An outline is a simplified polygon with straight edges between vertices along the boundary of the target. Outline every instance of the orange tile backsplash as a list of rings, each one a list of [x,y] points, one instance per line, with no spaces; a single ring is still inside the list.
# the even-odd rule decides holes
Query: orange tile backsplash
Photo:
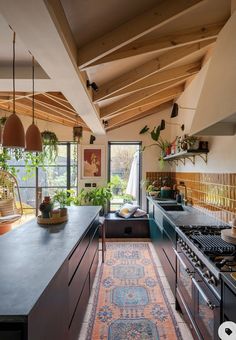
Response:
[[[235,218],[236,218],[236,173],[196,173],[178,172],[174,173],[154,172],[146,172],[146,179],[152,181],[162,177],[170,176],[173,182],[174,183],[179,184],[183,182],[187,189],[187,199],[192,202],[193,205],[222,220],[228,222]]]

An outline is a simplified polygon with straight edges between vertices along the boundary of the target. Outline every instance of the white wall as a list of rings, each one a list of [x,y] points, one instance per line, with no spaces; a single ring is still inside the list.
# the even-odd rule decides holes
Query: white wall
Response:
[[[172,166],[172,170],[184,172],[236,172],[236,159],[235,154],[236,136],[211,137],[207,136],[201,138],[201,140],[208,140],[209,144],[209,148],[208,161],[206,165],[201,158],[196,158],[196,164],[194,165],[188,160],[186,160],[186,165]],[[204,66],[199,73],[184,91],[177,101],[178,104],[184,107],[196,108],[202,90],[204,91],[203,85],[211,60],[211,58]],[[173,126],[171,130],[171,138],[182,135],[190,132],[192,122],[195,114],[195,110],[179,109],[179,116],[171,120],[171,121],[185,124],[185,131],[180,133],[179,129]],[[207,117],[208,113],[206,110],[205,117]]]

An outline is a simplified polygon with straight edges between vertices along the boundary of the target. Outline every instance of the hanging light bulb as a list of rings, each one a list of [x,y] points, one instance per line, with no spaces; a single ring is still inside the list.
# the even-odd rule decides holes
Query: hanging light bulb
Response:
[[[25,137],[24,128],[22,123],[20,119],[16,114],[15,109],[15,32],[13,32],[13,68],[12,66],[13,72],[13,112],[8,118],[4,126],[3,133],[3,140],[2,145],[3,147],[14,148],[24,148],[25,146]]]
[[[41,134],[38,127],[35,124],[35,120],[34,122],[35,116],[35,112],[34,108],[35,104],[34,91],[34,58],[32,55],[32,123],[28,128],[26,132],[26,151],[35,152],[42,152],[42,139]]]

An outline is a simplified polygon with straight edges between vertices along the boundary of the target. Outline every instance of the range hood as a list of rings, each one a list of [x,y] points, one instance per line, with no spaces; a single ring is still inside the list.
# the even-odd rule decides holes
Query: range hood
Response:
[[[228,135],[234,135],[236,132],[236,37],[236,11],[235,11],[225,25],[218,36],[216,44],[206,76],[199,99],[196,111],[194,115],[190,132],[191,135],[213,135],[217,136]]]

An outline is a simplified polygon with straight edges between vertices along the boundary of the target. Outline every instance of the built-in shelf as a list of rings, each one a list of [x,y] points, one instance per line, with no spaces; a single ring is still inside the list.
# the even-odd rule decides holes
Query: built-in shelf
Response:
[[[205,163],[207,163],[207,157],[209,150],[187,150],[171,155],[165,156],[163,159],[164,161],[173,162],[177,165],[179,164],[179,160],[184,166],[185,164],[187,159],[191,161],[194,166],[195,164],[195,158],[198,157],[202,158]]]

